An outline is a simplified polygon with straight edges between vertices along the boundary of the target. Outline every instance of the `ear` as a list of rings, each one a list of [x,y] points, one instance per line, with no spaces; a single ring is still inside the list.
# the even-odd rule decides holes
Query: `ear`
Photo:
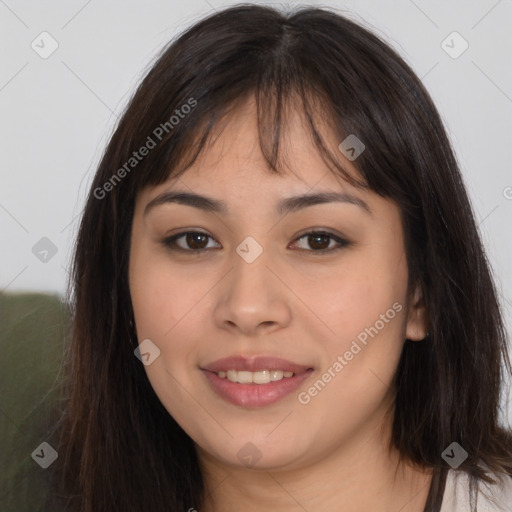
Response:
[[[418,341],[422,340],[426,337],[428,328],[428,317],[421,289],[418,285],[414,292],[409,308],[406,327],[406,338],[414,341]]]

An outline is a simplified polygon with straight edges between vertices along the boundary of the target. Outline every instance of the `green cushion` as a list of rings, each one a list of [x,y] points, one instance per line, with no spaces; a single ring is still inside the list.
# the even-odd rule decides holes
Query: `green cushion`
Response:
[[[0,292],[0,466],[1,470],[0,485],[0,511],[5,512],[42,512],[47,510],[45,504],[48,498],[48,478],[52,469],[51,464],[46,470],[39,466],[32,457],[34,450],[43,442],[48,442],[56,449],[56,435],[51,436],[53,426],[58,417],[59,401],[61,394],[59,374],[68,322],[66,305],[60,297],[36,293],[10,294]]]

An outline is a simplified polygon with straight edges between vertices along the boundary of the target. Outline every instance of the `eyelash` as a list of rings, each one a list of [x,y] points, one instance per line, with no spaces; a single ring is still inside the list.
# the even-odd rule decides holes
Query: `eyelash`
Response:
[[[351,242],[327,231],[312,231],[303,234],[294,241],[294,242],[310,236],[325,236],[338,243],[338,246],[333,248],[327,249],[316,250],[298,249],[302,252],[307,252],[315,254],[324,254],[336,252],[351,245]],[[174,251],[200,254],[211,249],[206,248],[198,249],[187,249],[177,246],[176,241],[181,238],[187,235],[203,235],[210,239],[214,238],[204,232],[196,231],[185,231],[187,232],[182,232],[162,240],[161,243],[167,248]]]

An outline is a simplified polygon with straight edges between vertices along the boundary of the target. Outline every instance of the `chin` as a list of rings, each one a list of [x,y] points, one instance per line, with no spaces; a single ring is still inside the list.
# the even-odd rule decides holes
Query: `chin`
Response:
[[[236,437],[221,445],[214,447],[210,445],[208,449],[202,448],[208,453],[209,457],[214,459],[237,470],[244,469],[259,471],[276,471],[298,467],[300,459],[304,459],[304,454],[296,442],[276,437],[272,442],[260,435],[253,438],[249,436],[244,436]]]

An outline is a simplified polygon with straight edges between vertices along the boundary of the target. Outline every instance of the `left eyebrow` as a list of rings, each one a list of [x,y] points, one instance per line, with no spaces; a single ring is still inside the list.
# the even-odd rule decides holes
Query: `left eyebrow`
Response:
[[[366,202],[360,198],[344,192],[320,192],[313,194],[307,194],[286,198],[280,201],[276,208],[277,213],[284,215],[288,213],[319,204],[338,202],[351,204],[359,207],[372,216],[374,214]]]
[[[276,206],[276,212],[281,215],[296,211],[319,204],[338,202],[350,204],[357,206],[364,210],[368,214],[373,215],[372,211],[366,202],[360,198],[344,192],[321,192],[313,194],[306,194],[285,198],[278,202]],[[158,206],[169,203],[177,203],[197,208],[207,212],[216,213],[223,215],[227,215],[229,211],[227,204],[221,200],[188,192],[174,191],[172,192],[165,192],[159,195],[148,203],[144,210],[144,216],[152,209]]]

